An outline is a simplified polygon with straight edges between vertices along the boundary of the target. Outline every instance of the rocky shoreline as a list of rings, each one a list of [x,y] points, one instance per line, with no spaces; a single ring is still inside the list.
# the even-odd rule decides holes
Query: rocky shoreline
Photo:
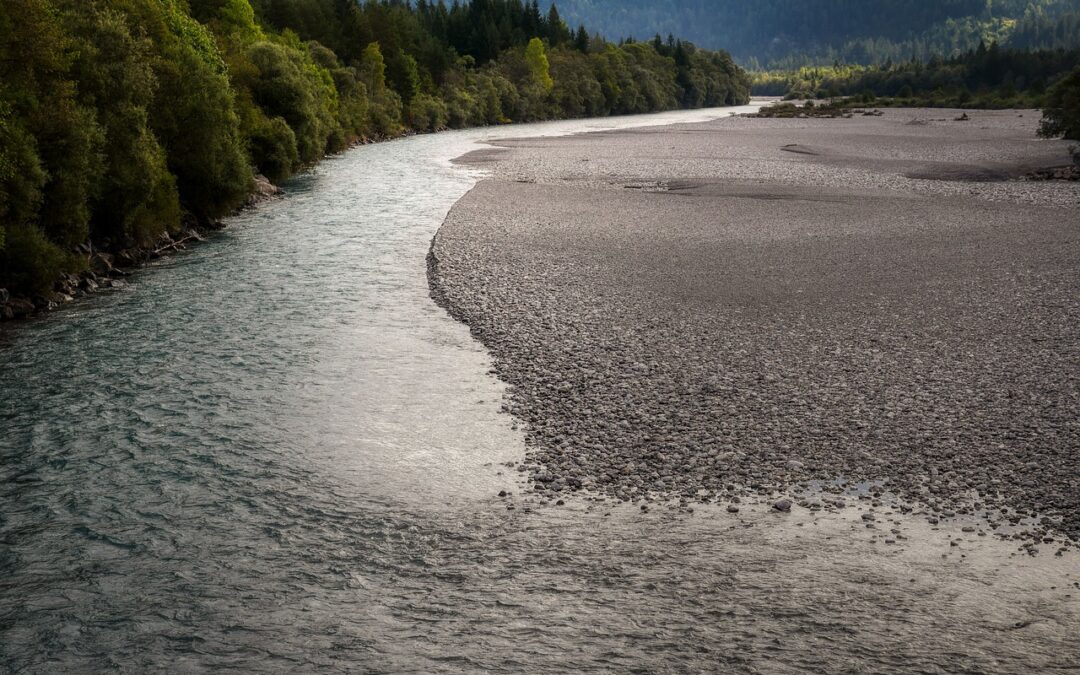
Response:
[[[7,289],[0,288],[0,321],[22,320],[63,307],[79,299],[104,291],[123,289],[128,286],[127,278],[138,268],[154,260],[185,250],[190,246],[204,241],[215,232],[225,228],[223,221],[200,223],[191,218],[175,237],[166,232],[150,245],[131,247],[112,252],[95,250],[91,242],[81,244],[72,252],[86,259],[86,271],[79,274],[65,274],[57,280],[51,293],[40,296],[12,296]],[[282,196],[283,191],[262,176],[257,176],[251,195],[239,211],[249,209]]]
[[[428,262],[432,296],[493,353],[496,374],[510,386],[507,409],[525,422],[530,453],[521,467],[535,500],[548,504],[574,496],[639,506],[716,504],[735,512],[746,502],[764,503],[777,510],[831,511],[856,506],[871,529],[885,508],[920,513],[932,523],[955,521],[973,536],[998,535],[1035,554],[1041,546],[1062,553],[1080,540],[1080,447],[1077,314],[1075,229],[1080,191],[1073,182],[971,180],[1006,166],[1056,166],[1067,156],[1067,144],[1035,140],[1033,116],[967,110],[973,124],[908,124],[911,112],[889,110],[882,116],[837,121],[728,118],[710,124],[499,143],[510,151],[485,157],[495,172],[455,206],[433,243]]]
[[[34,297],[9,294],[8,289],[0,288],[0,322],[27,319],[65,306],[76,300],[101,291],[120,289],[127,286],[125,279],[136,269],[163,256],[184,250],[190,245],[204,241],[215,232],[225,228],[223,221],[200,223],[192,218],[175,238],[165,233],[151,245],[124,249],[116,252],[96,252],[89,242],[79,245],[73,253],[87,257],[87,271],[80,274],[66,274],[56,281],[53,290],[47,295]],[[265,176],[256,175],[252,191],[246,203],[238,209],[238,213],[276,199],[284,195],[284,190],[270,182]],[[356,139],[348,149],[429,133],[439,133],[449,129],[442,128],[427,132],[406,131],[396,136],[366,136]]]

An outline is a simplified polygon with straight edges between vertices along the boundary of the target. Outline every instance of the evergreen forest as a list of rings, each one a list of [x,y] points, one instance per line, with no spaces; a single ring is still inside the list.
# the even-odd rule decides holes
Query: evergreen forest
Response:
[[[1018,49],[1080,48],[1080,0],[823,0],[559,0],[558,7],[571,22],[583,21],[611,38],[626,37],[646,39],[655,34],[676,34],[705,47],[722,46],[751,70],[795,69],[805,65],[828,65],[835,61],[864,65],[957,56],[977,48],[980,42]]]
[[[1003,49],[993,42],[989,46],[982,43],[968,53],[949,58],[932,58],[925,62],[918,60],[867,66],[836,63],[830,66],[806,66],[793,71],[774,71],[754,74],[754,93],[760,95],[783,96],[790,99],[857,97],[864,103],[886,104],[885,98],[898,105],[990,109],[1043,107],[1049,89],[1067,78],[1080,64],[1080,49],[1036,50]]]

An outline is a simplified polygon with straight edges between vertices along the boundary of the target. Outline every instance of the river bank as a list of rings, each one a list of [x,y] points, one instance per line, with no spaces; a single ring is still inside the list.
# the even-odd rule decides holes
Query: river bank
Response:
[[[825,512],[856,506],[871,529],[884,508],[918,512],[931,523],[960,522],[967,537],[995,534],[1028,550],[1067,553],[1080,536],[1078,433],[1076,244],[1080,188],[1074,182],[1002,181],[1000,177],[1068,161],[1068,143],[1036,140],[1037,112],[970,112],[963,123],[947,111],[889,110],[878,116],[834,120],[726,119],[705,124],[550,139],[509,140],[461,159],[487,165],[495,173],[457,203],[433,243],[428,273],[435,297],[492,352],[499,376],[511,386],[510,410],[527,423],[528,459],[520,466],[539,504],[565,500],[567,494],[638,505],[711,503],[736,513],[748,501]],[[895,545],[895,530],[881,532],[881,541]]]
[[[116,251],[96,251],[91,241],[81,244],[71,254],[85,259],[85,270],[78,273],[64,273],[55,283],[51,293],[38,296],[11,295],[6,289],[0,288],[0,322],[25,319],[60,308],[78,300],[100,292],[128,288],[127,278],[136,270],[160,258],[186,250],[191,246],[202,242],[226,226],[223,220],[200,222],[190,217],[176,236],[163,232],[156,242],[142,246],[135,246]],[[245,204],[232,215],[236,216],[244,211],[274,200],[282,195],[282,190],[260,174],[254,181],[251,192]]]
[[[13,294],[0,286],[0,322],[28,319],[46,312],[50,312],[97,293],[128,288],[127,278],[138,269],[162,257],[186,250],[225,228],[229,218],[202,222],[190,216],[185,222],[183,228],[175,237],[164,231],[156,241],[146,245],[134,246],[117,251],[97,251],[90,241],[79,245],[71,254],[85,259],[85,269],[78,273],[64,273],[57,279],[51,292],[36,296]],[[247,210],[276,199],[284,194],[283,190],[262,175],[256,175],[246,202],[229,217],[233,217]],[[441,127],[431,131],[418,131],[406,128],[397,134],[361,136],[337,156],[361,147],[401,140],[419,136],[452,132],[451,128]],[[759,98],[751,108],[755,109],[775,99]],[[639,119],[648,115],[615,116],[606,119]],[[573,124],[578,120],[562,120]],[[323,159],[333,159],[333,154]]]

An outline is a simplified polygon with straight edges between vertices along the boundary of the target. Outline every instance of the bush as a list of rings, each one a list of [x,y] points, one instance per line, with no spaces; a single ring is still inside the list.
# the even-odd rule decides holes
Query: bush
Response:
[[[1049,90],[1047,96],[1039,131],[1040,135],[1047,137],[1061,137],[1072,140],[1080,140],[1080,65],[1065,78]]]
[[[300,165],[300,161],[295,134],[283,118],[279,117],[269,118],[256,108],[252,111],[253,123],[246,130],[251,157],[258,171],[268,178],[271,182],[278,183],[288,178]]]
[[[325,154],[330,138],[338,124],[331,110],[331,96],[327,86],[321,77],[326,71],[316,65],[299,50],[286,45],[265,41],[253,44],[246,55],[255,68],[253,79],[238,82],[252,92],[253,99],[269,118],[279,117],[284,119],[295,135],[300,160],[305,163],[314,162]]]
[[[432,131],[445,128],[449,120],[449,111],[446,103],[439,99],[426,94],[417,94],[409,105],[408,112],[409,124],[415,131]]]
[[[56,245],[49,241],[44,232],[34,226],[13,226],[7,229],[4,248],[0,250],[0,287],[5,287],[17,294],[42,295],[51,291],[54,282],[65,269],[66,256]]]

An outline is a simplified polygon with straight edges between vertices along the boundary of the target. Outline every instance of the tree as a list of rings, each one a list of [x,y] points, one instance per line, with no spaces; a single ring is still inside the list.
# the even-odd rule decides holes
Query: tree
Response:
[[[1039,131],[1040,135],[1046,137],[1062,137],[1072,140],[1080,140],[1080,66],[1078,66],[1064,79],[1051,88],[1047,96]]]
[[[420,93],[421,83],[421,77],[416,59],[409,54],[399,49],[397,53],[387,66],[394,90],[400,95],[404,103],[408,104]]]
[[[525,58],[534,81],[538,84],[546,91],[550,91],[554,86],[554,82],[550,74],[550,67],[543,42],[538,38],[533,38],[526,47],[525,54]]]
[[[65,16],[67,24],[76,41],[79,57],[73,64],[72,73],[79,83],[78,99],[85,108],[92,111],[103,134],[100,156],[103,162],[95,181],[91,220],[95,238],[100,242],[110,242],[123,246],[150,243],[164,231],[177,232],[181,218],[176,180],[168,170],[165,151],[150,128],[150,113],[156,93],[157,81],[151,66],[153,46],[146,38],[133,35],[126,16],[95,3],[71,2]]]
[[[540,11],[538,1],[532,0],[526,4],[524,26],[526,37],[532,38],[542,35],[545,27],[543,17]]]
[[[656,50],[646,43],[616,47],[581,26],[574,35],[553,3],[541,14],[539,0],[475,0],[471,2],[346,0],[3,0],[0,4],[0,286],[27,295],[47,295],[62,272],[78,272],[87,262],[74,251],[84,243],[111,250],[150,245],[163,232],[175,232],[188,217],[204,223],[233,211],[250,194],[253,168],[277,182],[359,137],[400,134],[406,123],[416,130],[627,112],[746,100],[746,77],[727,56],[671,39]],[[1010,65],[1017,81],[1052,80],[1055,73]]]
[[[70,67],[73,43],[55,6],[45,0],[6,0],[0,4],[0,241],[0,285],[18,293],[45,294],[61,272],[74,268],[74,260],[64,249],[87,237],[91,201],[101,170],[100,148],[104,137],[92,111],[80,105]]]
[[[363,51],[360,67],[360,73],[362,80],[369,92],[376,94],[381,93],[385,88],[386,65],[378,42],[371,42]]]
[[[204,26],[191,18],[181,0],[112,0],[121,4],[155,47],[150,62],[158,85],[150,112],[150,127],[165,150],[169,169],[176,178],[181,204],[199,219],[204,221],[225,215],[241,204],[251,189],[252,179],[249,161],[240,131],[234,92],[230,85],[224,60],[214,38]]]
[[[552,3],[546,20],[547,36],[552,46],[557,46],[571,41],[572,35],[567,25],[562,19],[555,3]]]
[[[578,50],[584,53],[588,53],[590,45],[590,39],[586,29],[583,25],[578,28],[574,38],[574,47]]]

